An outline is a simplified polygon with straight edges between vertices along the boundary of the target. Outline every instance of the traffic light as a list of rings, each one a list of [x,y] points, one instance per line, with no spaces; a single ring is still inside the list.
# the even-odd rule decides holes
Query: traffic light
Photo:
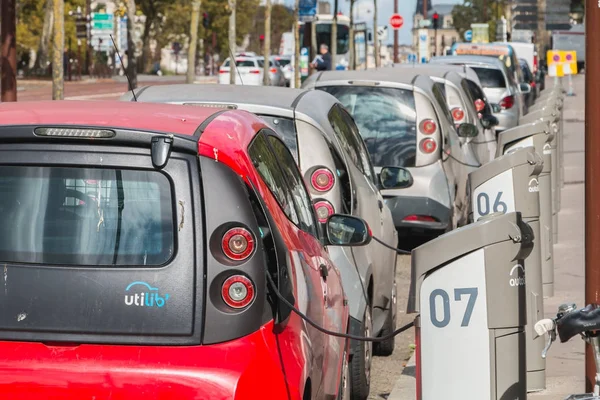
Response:
[[[434,29],[439,29],[439,14],[436,12],[435,12],[432,17],[433,30]]]
[[[208,28],[209,24],[209,16],[207,12],[204,12],[203,15],[203,19],[202,23],[204,28]]]

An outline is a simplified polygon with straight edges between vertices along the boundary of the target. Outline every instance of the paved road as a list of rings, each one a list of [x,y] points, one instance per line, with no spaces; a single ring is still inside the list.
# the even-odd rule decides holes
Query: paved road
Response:
[[[128,90],[128,85],[125,77],[115,77],[115,79],[99,79],[65,82],[65,86],[64,90],[65,100],[92,100],[96,101],[109,100],[117,100],[122,94]],[[19,80],[17,85],[18,89],[17,97],[18,101],[27,101],[52,100],[52,85],[51,81],[34,80]],[[166,77],[148,76],[142,76],[138,79],[139,87],[150,84],[155,85],[161,85],[179,83],[185,83],[185,76],[170,76]]]

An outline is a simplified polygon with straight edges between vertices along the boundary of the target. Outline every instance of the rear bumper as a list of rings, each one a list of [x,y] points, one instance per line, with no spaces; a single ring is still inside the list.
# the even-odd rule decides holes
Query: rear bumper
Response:
[[[0,392],[5,399],[59,399],[64,400],[87,399],[138,400],[171,399],[185,400],[198,399],[232,399],[241,400],[261,398],[280,398],[300,400],[302,396],[303,369],[306,365],[303,360],[289,358],[303,353],[302,346],[294,333],[290,334],[282,333],[278,340],[272,333],[273,325],[269,323],[256,333],[234,341],[210,346],[115,346],[93,345],[67,346],[49,346],[39,343],[11,342],[0,342],[0,349],[5,357],[0,360]],[[279,343],[281,356],[278,352],[276,339]],[[281,370],[284,362],[285,374]]]
[[[386,204],[391,211],[396,229],[401,230],[412,230],[416,229],[420,230],[437,232],[447,230],[451,224],[451,209],[432,199],[427,197],[398,196],[388,197],[383,196]],[[438,222],[405,221],[404,218],[411,215],[419,215],[434,217]]]
[[[496,128],[496,132],[502,131],[516,127],[519,123],[519,119],[518,114],[516,111],[516,106],[512,106],[515,110],[508,112],[506,112],[510,110],[503,111],[499,113],[493,114],[498,118],[499,124]]]

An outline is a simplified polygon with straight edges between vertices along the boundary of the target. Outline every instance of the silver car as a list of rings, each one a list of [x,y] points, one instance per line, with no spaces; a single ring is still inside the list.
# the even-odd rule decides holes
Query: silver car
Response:
[[[285,86],[286,84],[284,74],[279,63],[274,56],[270,57],[268,73],[269,71],[269,86]],[[261,57],[255,57],[260,67],[264,69],[264,57],[260,56]]]
[[[479,134],[474,138],[460,138],[464,145],[470,146],[475,153],[480,164],[484,164],[495,158],[496,150],[496,138],[495,127],[490,125],[485,128],[483,122],[478,115],[475,104],[476,99],[471,98],[469,83],[466,77],[469,71],[475,76],[475,72],[471,69],[463,66],[441,65],[431,65],[395,64],[394,68],[400,69],[399,73],[403,73],[406,68],[414,70],[423,75],[428,75],[435,83],[440,85],[446,96],[446,100],[454,121],[457,127],[464,122],[467,122],[477,126]]]
[[[138,101],[168,103],[200,106],[244,109],[260,116],[280,135],[298,162],[316,209],[319,220],[323,223],[332,213],[345,213],[359,216],[367,222],[374,236],[395,248],[399,240],[391,214],[379,190],[380,183],[369,158],[368,151],[351,116],[335,97],[320,91],[266,87],[199,85],[146,86],[137,90]],[[390,334],[396,327],[396,285],[395,280],[396,252],[374,241],[363,247],[327,247],[332,259],[340,271],[344,288],[350,307],[350,332],[357,335],[372,336]],[[351,341],[351,383],[353,398],[367,399],[369,391],[372,354],[389,355],[394,351],[394,338],[374,345],[369,342]],[[401,168],[387,168],[385,177],[401,175]],[[133,100],[130,92],[121,98],[126,101]]]
[[[531,91],[530,85],[526,83],[517,83],[514,78],[514,75],[509,71],[504,63],[496,57],[488,56],[460,56],[454,56],[434,57],[429,61],[433,64],[441,63],[443,64],[466,65],[476,71],[486,95],[491,102],[499,105],[500,111],[493,114],[498,118],[499,123],[496,129],[498,132],[518,126],[520,117],[524,115],[525,104],[523,94]]]
[[[438,234],[468,223],[470,211],[470,191],[468,187],[468,174],[480,165],[473,151],[465,151],[459,137],[473,137],[478,134],[476,126],[465,123],[456,128],[442,90],[427,76],[408,70],[400,75],[394,68],[385,68],[374,71],[327,71],[314,74],[305,81],[304,87],[327,91],[339,99],[354,117],[377,170],[390,166],[407,168],[413,176],[413,184],[410,188],[384,190],[383,194],[393,214],[396,227],[401,233],[418,232],[430,234]]]

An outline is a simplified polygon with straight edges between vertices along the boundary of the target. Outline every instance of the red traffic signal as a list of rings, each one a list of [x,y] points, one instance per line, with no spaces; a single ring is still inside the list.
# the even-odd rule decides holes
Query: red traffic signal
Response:
[[[439,18],[439,15],[436,11],[433,15],[433,19],[436,20],[440,19]]]
[[[440,27],[439,22],[439,14],[436,12],[435,12],[432,17],[432,22],[433,28],[437,30]]]
[[[264,41],[265,37],[264,34],[261,34],[259,38],[261,42]]]

